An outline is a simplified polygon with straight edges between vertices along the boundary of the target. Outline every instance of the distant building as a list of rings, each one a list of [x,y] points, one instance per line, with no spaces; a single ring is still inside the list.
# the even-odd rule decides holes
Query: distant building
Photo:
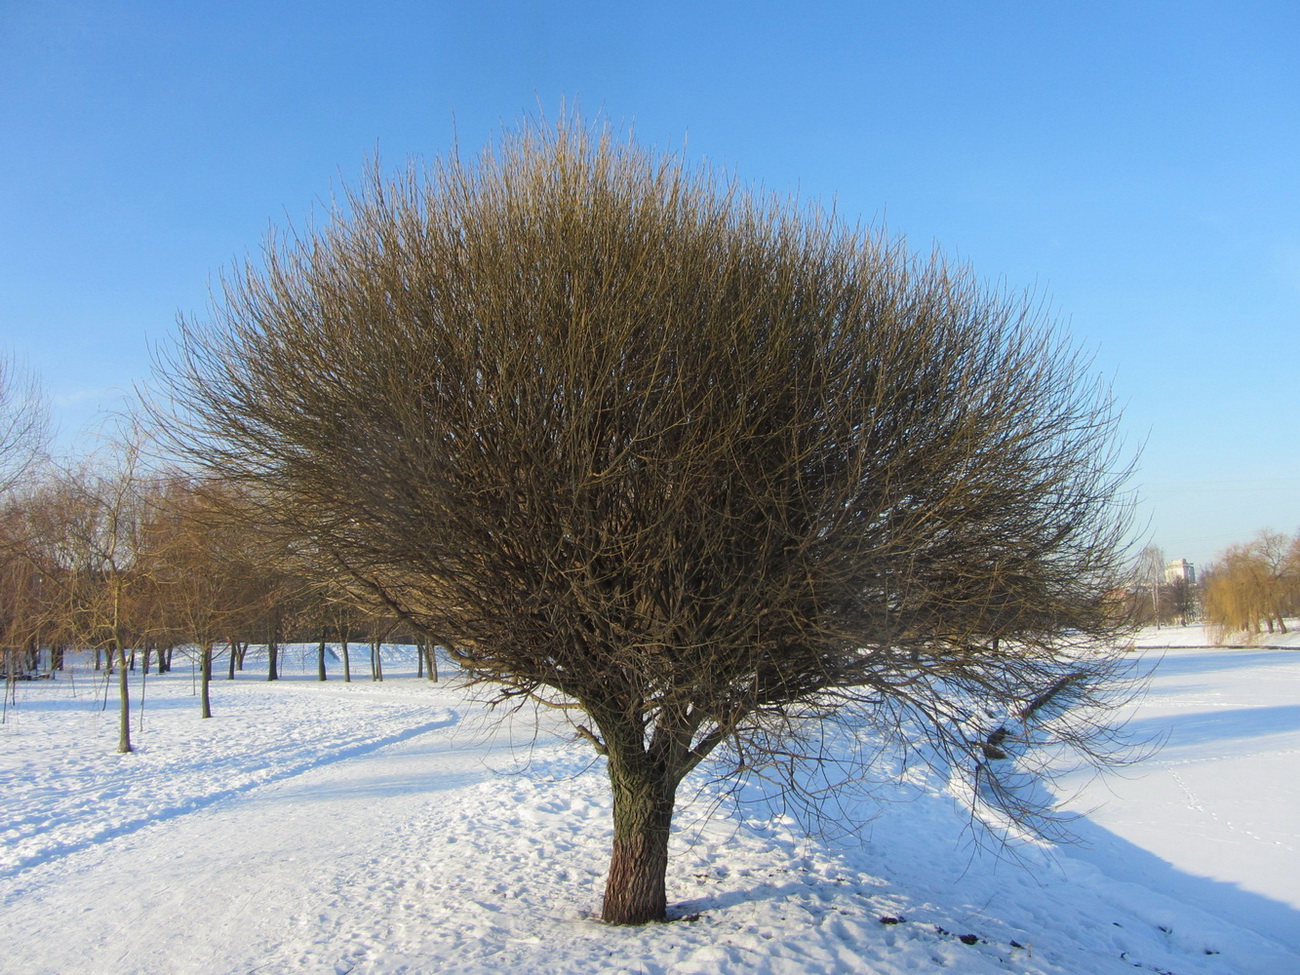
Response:
[[[1173,583],[1184,581],[1190,585],[1195,585],[1196,581],[1195,568],[1193,564],[1184,559],[1175,559],[1168,563],[1165,570],[1165,578],[1167,583]]]

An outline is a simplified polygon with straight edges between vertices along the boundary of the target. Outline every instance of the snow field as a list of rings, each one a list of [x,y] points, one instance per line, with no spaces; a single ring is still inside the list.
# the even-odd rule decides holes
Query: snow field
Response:
[[[596,922],[610,841],[610,801],[602,767],[586,745],[562,738],[552,716],[522,715],[500,726],[453,681],[417,681],[409,655],[385,650],[386,681],[324,682],[302,675],[267,684],[256,670],[213,684],[214,719],[201,721],[188,674],[172,674],[149,684],[138,753],[117,757],[114,703],[102,712],[93,684],[82,677],[19,686],[19,704],[0,732],[0,824],[6,837],[0,867],[0,973],[525,973],[624,972],[645,975],[952,972],[971,973],[1290,975],[1300,970],[1300,904],[1269,888],[1269,875],[1296,872],[1285,846],[1296,790],[1276,764],[1291,742],[1285,700],[1300,664],[1284,653],[1208,662],[1210,651],[1169,652],[1135,721],[1167,722],[1171,748],[1152,761],[1197,760],[1263,777],[1253,821],[1216,809],[1198,831],[1178,838],[1194,808],[1156,766],[1121,781],[1090,785],[1080,802],[1110,801],[1077,826],[1087,848],[1022,843],[1013,862],[972,844],[969,814],[942,785],[918,774],[881,792],[878,808],[847,801],[844,818],[876,814],[860,837],[809,838],[749,787],[734,804],[701,781],[683,787],[668,876],[674,923],[627,930]],[[1268,873],[1248,875],[1205,860],[1225,836],[1249,848],[1251,835],[1267,846]],[[1266,712],[1206,726],[1207,716],[1263,708]],[[1153,838],[1164,834],[1169,850],[1154,851]],[[1179,729],[1200,729],[1179,745]]]

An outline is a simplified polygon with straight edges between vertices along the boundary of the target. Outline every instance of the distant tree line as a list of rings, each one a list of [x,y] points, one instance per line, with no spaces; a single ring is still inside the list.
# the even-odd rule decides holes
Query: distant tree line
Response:
[[[1228,547],[1204,572],[1202,585],[1205,617],[1217,630],[1221,642],[1230,634],[1244,632],[1254,635],[1289,632],[1286,619],[1300,615],[1300,531],[1290,537],[1266,529],[1249,542]]]
[[[1199,578],[1168,577],[1163,550],[1151,544],[1142,550],[1135,561],[1130,584],[1123,590],[1122,613],[1141,626],[1183,625],[1200,619],[1213,628],[1216,641],[1225,642],[1237,634],[1251,640],[1263,634],[1284,634],[1290,631],[1287,620],[1300,616],[1300,531],[1290,537],[1272,530],[1259,531],[1250,541],[1229,546],[1199,572]]]
[[[10,477],[0,500],[0,661],[11,693],[15,680],[52,676],[62,670],[70,649],[93,653],[94,668],[118,679],[121,716],[119,751],[131,751],[128,671],[169,672],[176,652],[193,659],[201,674],[201,715],[211,716],[209,688],[214,666],[223,661],[228,679],[243,668],[250,645],[264,649],[267,680],[278,680],[283,643],[316,642],[318,679],[326,680],[327,641],[341,644],[344,680],[352,680],[350,644],[371,643],[371,677],[383,679],[377,642],[399,636],[422,646],[421,670],[437,675],[431,642],[397,624],[390,612],[355,597],[336,574],[266,525],[262,507],[249,492],[212,476],[146,468],[138,435],[96,456],[68,465],[27,462],[20,474]]]

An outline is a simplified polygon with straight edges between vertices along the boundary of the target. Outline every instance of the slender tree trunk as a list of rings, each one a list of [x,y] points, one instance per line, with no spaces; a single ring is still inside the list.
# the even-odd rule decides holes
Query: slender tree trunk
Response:
[[[228,643],[228,649],[229,657],[227,671],[227,680],[234,680],[236,673],[236,664],[238,641],[230,640]]]
[[[209,643],[202,646],[200,659],[201,667],[201,717],[205,719],[212,717],[210,702],[210,687],[212,667],[212,645]]]
[[[437,682],[439,678],[436,654],[436,647],[432,640],[419,640],[419,645],[421,656],[425,659],[428,672],[428,677],[431,682]]]
[[[119,656],[118,675],[118,684],[120,704],[119,711],[119,734],[118,753],[124,753],[133,752],[130,734],[130,709],[128,675],[128,669],[125,649],[119,645],[117,651]]]
[[[371,645],[371,656],[372,680],[383,682],[382,665],[382,661],[380,651],[380,640],[372,640]]]
[[[326,642],[323,634],[318,645],[318,681],[327,681],[326,661],[325,659],[326,653]]]
[[[423,645],[417,640],[417,678],[423,677],[425,660]]]
[[[345,631],[341,631],[340,634],[342,659],[344,671],[344,682],[351,682],[350,658],[349,649],[349,634]]]
[[[268,672],[267,681],[274,681],[279,679],[278,666],[278,625],[272,624],[268,637]]]
[[[636,925],[666,920],[666,873],[668,861],[668,843],[675,799],[675,786],[650,765],[643,752],[627,763],[611,752],[608,766],[613,797],[614,838],[601,918],[611,924]]]

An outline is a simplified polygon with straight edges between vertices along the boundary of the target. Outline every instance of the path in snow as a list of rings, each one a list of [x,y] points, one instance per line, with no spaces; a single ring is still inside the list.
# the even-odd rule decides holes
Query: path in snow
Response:
[[[494,775],[486,761],[494,754],[491,741],[480,735],[465,737],[453,713],[444,712],[436,719],[399,734],[373,733],[370,746],[352,743],[308,764],[288,765],[257,781],[217,792],[188,807],[169,807],[152,823],[133,819],[128,829],[110,829],[83,842],[51,846],[37,865],[13,868],[3,904],[8,947],[27,946],[32,962],[19,961],[24,972],[227,972],[265,970],[265,961],[286,941],[284,926],[300,905],[315,903],[321,890],[344,884],[382,884],[386,880],[367,871],[367,834],[382,836],[408,827],[431,803],[454,802],[455,793]],[[255,688],[252,693],[284,695],[282,689]]]

